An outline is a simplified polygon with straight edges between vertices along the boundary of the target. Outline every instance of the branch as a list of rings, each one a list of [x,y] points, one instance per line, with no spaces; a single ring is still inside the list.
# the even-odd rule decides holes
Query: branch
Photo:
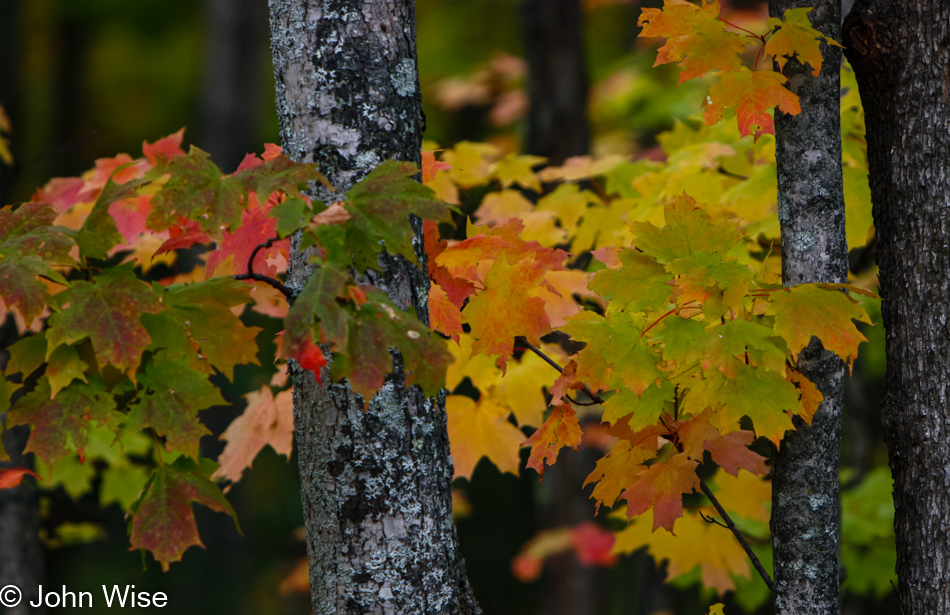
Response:
[[[720,504],[704,481],[699,480],[700,488],[722,517],[725,522],[726,526],[734,535],[752,562],[754,567],[769,589],[774,593],[775,589],[771,578],[742,534]]]
[[[725,521],[725,527],[732,532],[752,562],[755,568],[769,589],[774,593],[774,585],[771,578],[746,540],[704,481],[699,481],[701,489]],[[518,338],[518,345],[522,345],[533,352],[560,372],[564,369],[539,349],[535,347],[523,338]],[[585,384],[581,390],[595,402],[602,404],[603,400],[591,392]],[[706,519],[705,515],[701,516]]]
[[[266,275],[253,272],[253,262],[260,250],[268,248],[272,246],[274,242],[278,241],[280,237],[273,237],[256,246],[251,253],[247,263],[247,269],[248,273],[244,274],[233,275],[232,278],[236,280],[246,280],[248,279],[265,283],[271,286],[281,292],[289,302],[293,299],[294,291],[276,279]]]
[[[518,337],[518,345],[522,345],[529,350],[530,350],[546,362],[560,372],[563,372],[563,368],[539,349],[532,345],[524,337]],[[597,404],[603,404],[605,401],[595,394],[584,384],[580,390]]]

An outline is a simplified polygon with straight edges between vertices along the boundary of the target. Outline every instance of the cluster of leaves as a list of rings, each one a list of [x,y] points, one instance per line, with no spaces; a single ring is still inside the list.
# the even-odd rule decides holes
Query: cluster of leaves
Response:
[[[398,347],[405,360],[406,380],[433,395],[440,390],[450,356],[412,313],[400,310],[380,290],[359,287],[350,273],[371,264],[383,249],[414,261],[409,212],[435,219],[447,216],[448,206],[431,198],[431,192],[410,178],[418,171],[412,164],[386,163],[330,206],[311,202],[300,190],[321,178],[312,165],[292,163],[273,145],[260,157],[248,155],[234,174],[223,174],[201,150],[181,151],[182,132],[143,147],[143,157],[135,160],[124,154],[100,161],[83,178],[55,178],[28,202],[0,210],[0,296],[4,321],[11,314],[22,335],[11,347],[0,386],[0,410],[7,411],[7,426],[23,424],[33,427],[25,451],[35,454],[40,475],[51,484],[62,484],[75,496],[89,490],[97,467],[104,468],[100,496],[103,504],[115,501],[131,513],[131,546],[149,550],[165,569],[199,539],[190,502],[233,515],[233,510],[211,478],[237,480],[265,443],[289,456],[292,430],[291,392],[265,387],[248,395],[248,409],[222,435],[229,443],[217,464],[200,456],[200,439],[209,433],[198,413],[228,403],[208,378],[216,373],[233,380],[236,364],[258,364],[258,327],[246,326],[239,317],[248,303],[263,314],[284,319],[280,355],[314,371],[318,380],[332,350],[332,378],[346,378],[367,400],[391,368],[391,358],[378,348]],[[319,270],[301,289],[290,289],[276,278],[286,267],[290,233],[301,231],[304,246],[313,246],[312,266]],[[286,388],[285,368],[271,382],[278,389]],[[17,483],[21,475],[3,474],[6,483]]]
[[[712,86],[705,102],[704,118],[707,124],[719,122],[727,111],[734,111],[741,134],[774,134],[774,126],[769,110],[774,107],[793,116],[801,112],[798,97],[785,86],[787,79],[779,72],[758,66],[762,56],[773,58],[781,70],[790,58],[810,65],[816,77],[823,66],[819,43],[839,45],[813,28],[807,17],[812,8],[788,9],[782,19],[770,18],[766,25],[768,31],[761,35],[723,21],[720,17],[720,6],[717,0],[703,1],[701,7],[686,0],[664,0],[663,9],[644,8],[638,22],[643,27],[640,36],[666,38],[668,42],[660,48],[655,65],[678,62],[683,69],[680,78],[680,83],[715,71],[720,81]],[[750,41],[759,46],[752,69],[744,65],[742,57]],[[772,62],[762,62],[770,67]]]
[[[629,516],[643,515],[617,538],[616,553],[647,547],[658,561],[668,559],[671,577],[698,571],[698,581],[721,592],[740,585],[750,607],[767,598],[765,586],[750,590],[748,558],[728,532],[704,521],[715,513],[708,505],[693,507],[679,522],[683,501],[698,485],[697,469],[708,477],[710,461],[726,470],[707,480],[744,532],[752,537],[767,562],[769,491],[761,445],[748,448],[756,435],[778,442],[795,413],[809,419],[821,396],[793,367],[798,352],[815,334],[850,362],[863,338],[851,320],[870,321],[856,303],[833,287],[780,288],[773,137],[742,138],[734,124],[707,126],[692,120],[660,135],[665,161],[579,158],[537,171],[538,157],[507,155],[490,145],[463,143],[442,152],[426,182],[440,197],[473,213],[463,241],[445,242],[427,224],[426,245],[431,279],[430,310],[433,326],[454,339],[447,344],[456,359],[445,382],[450,391],[467,381],[479,391],[477,400],[461,394],[448,396],[449,426],[457,477],[468,478],[483,455],[504,471],[518,472],[517,442],[532,448],[528,464],[541,472],[563,446],[578,446],[583,438],[613,446],[588,481],[595,484],[593,495],[603,505],[626,499]],[[859,187],[866,178],[862,121],[851,90],[842,99],[845,163],[855,172],[846,181],[850,244],[860,248],[871,238],[869,197]],[[566,544],[566,532],[529,544],[518,562],[532,561],[539,549]],[[655,528],[675,529],[677,536],[700,537],[707,548],[698,550]],[[573,356],[564,350],[566,336],[587,345]],[[560,379],[540,355],[565,368]],[[575,405],[591,403],[586,392],[605,398],[602,405]],[[539,428],[527,442],[520,428]],[[596,421],[582,429],[580,417]]]

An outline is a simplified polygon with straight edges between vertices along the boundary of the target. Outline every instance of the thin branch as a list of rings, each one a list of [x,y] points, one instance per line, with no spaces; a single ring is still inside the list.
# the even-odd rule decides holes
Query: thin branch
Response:
[[[727,527],[734,535],[752,562],[754,567],[768,587],[770,591],[775,592],[773,581],[744,537],[718,501],[704,481],[699,480],[700,488],[716,509],[725,522]]]
[[[534,353],[550,365],[560,372],[563,372],[563,368],[556,362],[530,343],[524,338],[519,338],[518,343]],[[592,400],[596,404],[603,404],[605,401],[595,394],[584,384],[580,390]]]
[[[697,511],[700,517],[706,522],[710,524],[714,524],[724,528],[728,529],[728,526],[711,516],[707,516],[701,511]]]
[[[244,274],[233,275],[232,278],[236,280],[246,280],[248,279],[265,283],[276,289],[284,295],[288,302],[292,301],[294,294],[293,290],[276,279],[266,275],[253,272],[253,263],[259,251],[270,247],[281,238],[273,237],[256,246],[251,253],[247,263],[247,267],[248,273]]]

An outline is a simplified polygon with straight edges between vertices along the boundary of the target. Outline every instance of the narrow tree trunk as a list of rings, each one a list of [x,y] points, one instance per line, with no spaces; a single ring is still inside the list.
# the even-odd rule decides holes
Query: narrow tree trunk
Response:
[[[43,551],[39,536],[39,509],[38,494],[35,485],[24,484],[13,488],[0,490],[0,588],[12,585],[20,589],[22,597],[20,604],[3,610],[10,615],[44,614],[47,610],[45,606],[35,608],[28,605],[38,599],[38,586],[43,583],[44,568]],[[11,458],[9,467],[31,467],[30,463],[22,454],[30,431],[26,426],[9,429],[3,436],[3,444]]]
[[[844,363],[826,350],[816,338],[800,355],[797,368],[820,389],[824,398],[809,427],[797,419],[797,431],[787,432],[774,459],[772,519],[771,523],[775,577],[775,605],[777,614],[830,614],[839,612],[839,578],[840,522],[839,475],[841,426],[845,371]],[[790,89],[800,97],[802,112],[795,117],[776,111],[776,154],[778,174],[778,209],[781,226],[783,279],[785,286],[813,282],[836,283],[847,282],[847,257],[842,180],[840,130],[840,49],[822,44],[823,65],[819,77],[811,75],[813,68],[791,60],[784,69]],[[830,38],[840,39],[840,6],[838,0],[769,0],[770,15],[781,18],[787,9],[814,5],[809,17],[814,27]]]
[[[207,33],[203,85],[198,111],[196,133],[191,140],[201,144],[222,169],[235,169],[248,151],[254,151],[258,140],[259,113],[263,99],[257,94],[265,81],[261,63],[266,37],[266,26],[263,22],[267,15],[266,3],[261,0],[205,0],[205,29]]]
[[[865,113],[873,213],[879,243],[877,248],[887,359],[886,394],[881,418],[894,481],[898,587],[902,615],[937,615],[950,613],[950,350],[950,112],[950,2],[913,0],[905,2],[857,1],[844,26],[848,57],[856,72]]]
[[[526,153],[548,157],[551,164],[561,164],[566,157],[587,154],[589,149],[589,132],[586,114],[587,106],[587,81],[582,26],[581,0],[519,0],[521,25],[523,34],[524,51],[528,64],[527,82],[530,104],[525,149]]]
[[[480,613],[468,584],[451,514],[451,464],[443,399],[426,399],[416,388],[404,389],[401,359],[394,354],[394,371],[364,412],[362,400],[344,384],[317,385],[309,371],[295,370],[295,437],[298,453],[310,568],[314,613]],[[318,188],[313,196],[330,203],[386,158],[419,161],[423,126],[416,60],[414,4],[412,0],[271,0],[271,32],[277,90],[277,105],[284,151],[294,160],[317,163],[337,192]],[[378,272],[367,272],[367,277],[403,308],[413,306],[424,319],[428,277],[403,259],[383,258]],[[313,272],[305,255],[294,249],[288,283],[299,289]]]

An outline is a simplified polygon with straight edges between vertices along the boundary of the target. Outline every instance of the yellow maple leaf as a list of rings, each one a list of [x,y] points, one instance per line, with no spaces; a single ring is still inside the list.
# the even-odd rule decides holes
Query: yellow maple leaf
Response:
[[[497,466],[500,471],[518,474],[520,461],[519,452],[520,444],[524,437],[520,430],[507,421],[509,411],[491,400],[484,400],[479,404],[467,396],[451,395],[446,398],[446,407],[448,422],[448,432],[455,469],[455,477],[471,478],[472,473],[479,460],[484,456]]]

